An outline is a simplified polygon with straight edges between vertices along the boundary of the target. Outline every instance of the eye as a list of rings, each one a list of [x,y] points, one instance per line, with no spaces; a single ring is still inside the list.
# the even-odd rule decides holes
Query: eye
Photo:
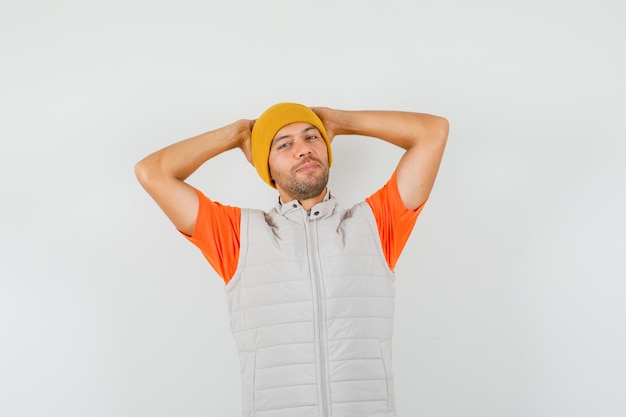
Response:
[[[280,144],[279,145],[277,148],[278,150],[287,148],[290,144],[290,142],[285,141]]]
[[[317,135],[309,135],[308,137],[307,135],[307,140],[312,140],[317,139]]]

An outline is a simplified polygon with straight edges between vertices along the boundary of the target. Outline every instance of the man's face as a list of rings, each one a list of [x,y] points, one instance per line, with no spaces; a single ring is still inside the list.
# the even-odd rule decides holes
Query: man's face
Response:
[[[270,148],[269,161],[270,175],[282,197],[285,202],[294,199],[301,201],[320,196],[324,192],[328,179],[329,168],[326,142],[317,128],[307,123],[298,122],[285,126],[278,131],[273,140]]]

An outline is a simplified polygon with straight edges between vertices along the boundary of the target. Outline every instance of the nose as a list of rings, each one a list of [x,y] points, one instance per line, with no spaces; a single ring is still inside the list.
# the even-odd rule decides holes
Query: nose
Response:
[[[301,158],[307,155],[311,154],[311,149],[308,142],[304,140],[298,140],[296,148],[295,146],[295,151],[298,158]]]

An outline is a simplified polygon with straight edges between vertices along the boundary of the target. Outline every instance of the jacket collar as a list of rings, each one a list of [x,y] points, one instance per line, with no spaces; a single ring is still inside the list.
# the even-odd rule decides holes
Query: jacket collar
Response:
[[[277,207],[275,207],[278,213],[286,217],[291,218],[295,216],[299,217],[306,213],[310,220],[314,220],[326,218],[332,215],[337,204],[337,200],[333,197],[328,188],[322,201],[314,205],[308,212],[305,210],[297,199],[292,200],[288,202],[283,202],[279,195]]]

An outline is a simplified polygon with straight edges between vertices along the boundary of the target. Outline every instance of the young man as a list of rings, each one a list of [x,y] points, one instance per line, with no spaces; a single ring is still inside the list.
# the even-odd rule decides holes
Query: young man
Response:
[[[242,375],[243,415],[269,417],[362,417],[395,416],[391,346],[394,303],[394,267],[434,184],[448,135],[448,122],[443,118],[426,114],[389,111],[345,111],[326,108],[310,108],[296,103],[281,103],[268,108],[256,121],[245,119],[158,150],[137,164],[135,170],[139,181],[181,233],[200,248],[211,265],[225,281],[232,330],[239,353]],[[326,187],[332,158],[331,142],[335,136],[345,134],[362,135],[381,139],[406,150],[386,186],[347,210],[341,208]],[[279,192],[279,204],[269,212],[226,206],[213,202],[184,180],[205,162],[224,151],[239,147],[265,182]]]

